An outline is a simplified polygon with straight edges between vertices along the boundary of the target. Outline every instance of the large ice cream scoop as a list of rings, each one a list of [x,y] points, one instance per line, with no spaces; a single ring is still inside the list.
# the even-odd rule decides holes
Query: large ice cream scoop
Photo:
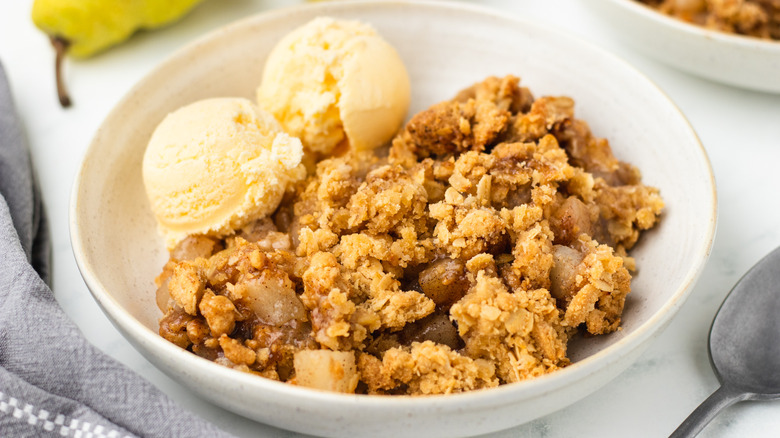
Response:
[[[269,110],[281,123],[287,132],[300,138],[308,150],[327,155],[346,140],[353,149],[369,149],[382,145],[391,139],[405,119],[410,100],[410,86],[407,71],[398,53],[369,25],[356,21],[350,21],[321,17],[314,20],[288,34],[274,48],[267,59],[257,96],[260,106]]]
[[[148,144],[143,161],[143,179],[151,206],[169,248],[189,234],[225,235],[255,219],[265,216],[277,208],[288,185],[305,177],[305,170],[302,164],[303,148],[299,140],[285,133],[275,118],[247,99],[235,98],[215,98],[195,102],[168,115],[156,128]]]

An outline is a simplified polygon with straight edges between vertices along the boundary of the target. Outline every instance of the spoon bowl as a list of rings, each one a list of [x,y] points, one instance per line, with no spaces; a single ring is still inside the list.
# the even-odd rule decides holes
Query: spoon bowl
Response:
[[[777,339],[780,335],[780,321],[777,317],[780,311],[780,247],[763,259],[742,278],[723,303],[712,325],[709,347],[713,365],[721,382],[750,393],[755,397],[769,399],[780,397],[780,349]]]
[[[780,400],[780,344],[777,340],[780,334],[780,286],[780,248],[776,248],[761,260],[739,280],[724,301],[714,318],[709,337],[709,353],[712,365],[721,384],[720,388],[701,404],[680,426],[671,436],[677,438],[694,436],[725,407],[742,400]]]

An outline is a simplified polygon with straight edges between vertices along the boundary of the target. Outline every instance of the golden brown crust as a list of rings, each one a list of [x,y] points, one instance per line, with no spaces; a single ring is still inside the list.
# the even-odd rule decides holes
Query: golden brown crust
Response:
[[[700,0],[692,1],[670,0],[638,0],[657,9],[661,12],[685,21],[723,32],[734,33],[766,39],[780,40],[780,0]]]
[[[344,359],[360,380],[357,391],[372,394],[439,394],[486,388],[542,375],[568,365],[567,340],[577,331],[603,335],[618,329],[635,262],[626,253],[637,241],[641,232],[654,226],[664,205],[656,189],[642,185],[638,169],[615,158],[607,141],[593,136],[586,123],[574,118],[574,102],[568,97],[532,97],[516,77],[490,78],[461,92],[457,97],[416,115],[396,138],[388,154],[349,154],[319,161],[309,179],[294,188],[271,219],[261,219],[217,243],[194,237],[180,247],[157,278],[158,300],[166,315],[160,321],[160,334],[177,345],[218,363],[278,380],[350,389],[334,371],[297,379],[295,369],[317,370],[317,360]]]
[[[495,375],[494,365],[489,360],[475,359],[453,351],[449,347],[429,341],[421,343],[415,342],[408,347],[396,347],[385,352],[381,361],[375,357],[368,354],[361,354],[358,364],[361,377],[368,387],[368,394],[387,394],[406,393],[423,395],[452,393],[497,386],[499,382]]]

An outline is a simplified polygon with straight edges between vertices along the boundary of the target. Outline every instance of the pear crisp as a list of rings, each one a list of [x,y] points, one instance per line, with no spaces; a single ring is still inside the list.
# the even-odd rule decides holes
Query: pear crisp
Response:
[[[658,11],[684,21],[711,29],[720,31],[765,39],[780,40],[780,0],[637,0],[654,8]]]
[[[603,335],[618,330],[635,263],[628,253],[644,231],[656,225],[664,205],[657,189],[642,184],[639,169],[614,157],[607,140],[593,136],[587,123],[574,117],[574,101],[567,97],[534,97],[515,77],[491,77],[412,117],[387,149],[346,153],[321,160],[309,169],[309,177],[289,187],[279,208],[270,216],[254,222],[224,239],[193,234],[176,245],[157,280],[157,302],[164,315],[160,321],[161,336],[201,357],[235,369],[302,386],[360,394],[443,394],[493,387],[546,374],[568,365],[567,344],[574,334]]]

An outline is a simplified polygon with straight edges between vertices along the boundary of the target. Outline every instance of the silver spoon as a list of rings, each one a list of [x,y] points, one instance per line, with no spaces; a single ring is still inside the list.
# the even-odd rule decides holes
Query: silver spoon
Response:
[[[670,438],[694,437],[724,408],[742,400],[767,400],[780,399],[780,247],[763,258],[739,280],[724,301],[714,319],[710,330],[709,345],[710,360],[721,386],[700,405],[672,434]]]

